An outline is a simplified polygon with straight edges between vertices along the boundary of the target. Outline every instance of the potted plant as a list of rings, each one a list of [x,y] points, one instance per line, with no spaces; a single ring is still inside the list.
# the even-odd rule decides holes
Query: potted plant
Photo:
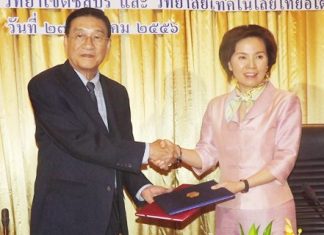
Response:
[[[259,230],[260,226],[257,226],[254,224],[251,226],[247,234],[244,233],[242,225],[240,223],[240,234],[243,235],[259,235]],[[287,217],[285,220],[286,224],[285,225],[285,235],[295,235],[293,231],[291,223],[289,219]],[[263,232],[262,235],[271,235],[272,224],[272,220],[267,226]],[[296,235],[301,235],[302,231],[303,230],[299,228],[298,230],[298,234]]]
[[[260,226],[255,227],[257,226],[254,223],[250,228],[247,234],[248,235],[259,235],[259,230]],[[263,231],[262,235],[271,235],[272,224],[272,220],[267,226],[265,230]],[[240,229],[241,235],[245,235],[244,231],[243,230],[241,223],[240,225]]]

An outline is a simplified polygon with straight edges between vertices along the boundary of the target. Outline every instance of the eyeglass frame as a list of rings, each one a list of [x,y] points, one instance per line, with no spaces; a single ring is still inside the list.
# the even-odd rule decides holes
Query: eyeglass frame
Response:
[[[105,41],[109,40],[109,37],[104,35],[106,34],[105,33],[99,30],[83,29],[77,29],[73,32],[71,32],[66,36],[70,37],[78,43],[82,44],[85,43],[88,38],[91,38],[92,43],[97,46],[99,46],[103,45]],[[102,35],[97,35],[100,34]],[[98,36],[100,37],[97,37]]]

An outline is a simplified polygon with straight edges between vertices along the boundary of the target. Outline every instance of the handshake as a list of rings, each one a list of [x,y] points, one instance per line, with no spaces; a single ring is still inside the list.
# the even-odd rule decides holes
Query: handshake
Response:
[[[181,147],[168,140],[161,140],[159,139],[150,144],[149,161],[155,165],[156,166],[163,170],[168,170],[173,164],[181,162],[182,153],[181,148]]]

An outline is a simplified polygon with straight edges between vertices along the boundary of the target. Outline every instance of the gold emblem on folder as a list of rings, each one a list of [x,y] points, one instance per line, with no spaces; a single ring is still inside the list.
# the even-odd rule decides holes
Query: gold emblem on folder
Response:
[[[200,194],[200,193],[196,191],[193,191],[188,193],[187,192],[186,197],[190,198],[194,198],[199,196]]]

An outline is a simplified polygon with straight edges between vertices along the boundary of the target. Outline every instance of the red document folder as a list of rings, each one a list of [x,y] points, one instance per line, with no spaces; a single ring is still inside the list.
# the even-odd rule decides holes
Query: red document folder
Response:
[[[194,209],[173,215],[168,214],[155,202],[154,202],[150,204],[147,204],[143,207],[139,208],[136,213],[137,216],[142,217],[159,219],[166,220],[170,221],[183,222],[190,218],[191,218],[196,215],[199,214],[200,210],[199,208]],[[173,190],[176,191],[191,186],[190,184],[183,184]]]

